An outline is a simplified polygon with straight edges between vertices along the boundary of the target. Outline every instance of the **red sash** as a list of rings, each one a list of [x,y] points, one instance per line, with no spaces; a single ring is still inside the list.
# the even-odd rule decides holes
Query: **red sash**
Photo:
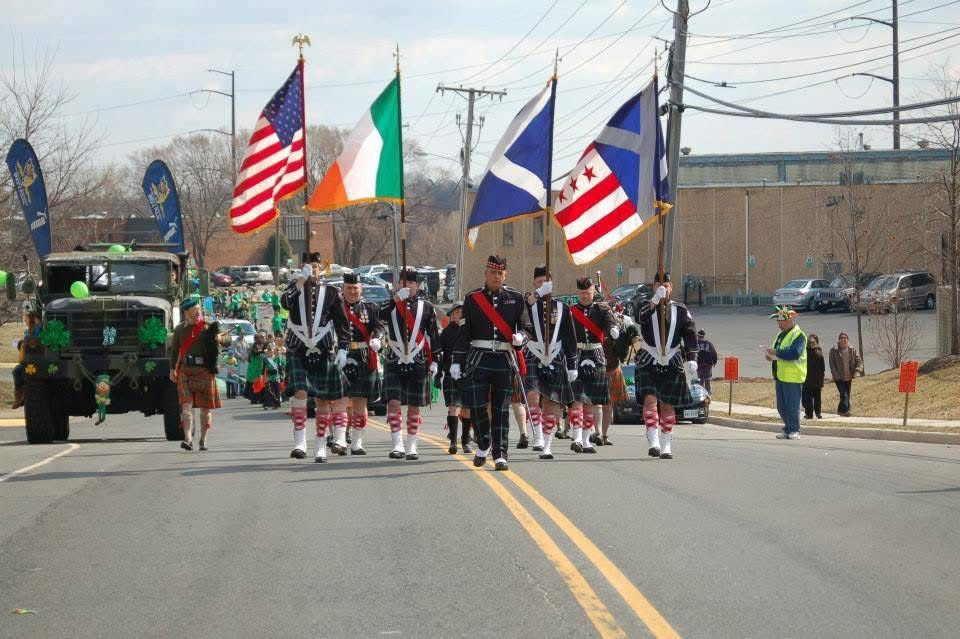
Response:
[[[345,302],[344,304],[345,314],[351,322],[360,332],[364,340],[369,346],[370,340],[370,334],[366,326],[360,320],[350,306]],[[368,357],[368,370],[373,371],[378,370],[378,354],[372,350],[369,350]]]
[[[499,332],[507,338],[512,339],[513,332],[502,316],[492,305],[482,291],[476,291],[470,296],[484,314],[494,325]],[[526,375],[527,369],[524,355],[521,349],[514,347],[519,371],[522,376]]]
[[[181,363],[189,350],[199,337],[205,327],[205,323],[201,320],[194,324],[190,332],[179,349],[177,363],[174,371],[178,371]]]
[[[585,314],[581,311],[577,305],[570,306],[571,313],[576,320],[602,344],[604,340],[604,334],[600,327],[595,323]]]
[[[414,318],[407,308],[403,300],[398,303],[394,302],[399,315],[403,318],[408,330],[412,333],[414,329]],[[424,350],[428,364],[433,362],[432,350],[429,341],[421,328],[417,333],[415,340],[418,344],[422,339],[424,343]]]

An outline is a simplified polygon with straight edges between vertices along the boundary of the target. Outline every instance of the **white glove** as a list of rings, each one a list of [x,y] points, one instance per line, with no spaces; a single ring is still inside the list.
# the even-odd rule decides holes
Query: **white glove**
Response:
[[[431,362],[429,366],[429,370],[431,378],[435,377],[437,375],[438,371],[438,366],[436,362]]]
[[[684,365],[686,372],[690,375],[694,376],[698,374],[698,369],[697,362],[693,361],[686,361]]]
[[[611,338],[615,340],[619,337],[620,333],[620,331],[618,327],[615,326],[610,329],[609,334]]]
[[[381,349],[382,343],[379,338],[372,338],[369,342],[369,347],[373,352],[377,353]]]
[[[651,303],[655,304],[659,303],[662,299],[666,297],[666,290],[664,286],[659,286],[655,291],[653,295],[650,299]]]
[[[296,279],[302,280],[309,279],[313,273],[311,264],[307,264],[302,267],[302,269],[296,273]]]
[[[622,317],[622,321],[625,327],[635,326],[635,322],[632,317],[626,314],[625,313]]]
[[[449,370],[450,375],[453,380],[459,380],[461,377],[461,369],[460,364],[452,363]]]
[[[342,349],[337,352],[334,362],[339,369],[343,369],[347,362],[347,351]]]
[[[551,293],[553,289],[553,284],[551,280],[546,280],[540,287],[536,289],[536,293],[541,297],[543,297]]]
[[[523,345],[525,341],[525,336],[520,333],[515,333],[512,337],[512,346],[519,347]]]
[[[567,370],[568,381],[572,383],[576,381],[578,377],[579,373],[577,369],[573,369],[571,370]]]
[[[408,287],[403,287],[397,290],[397,296],[401,301],[405,300],[410,297],[410,291]]]

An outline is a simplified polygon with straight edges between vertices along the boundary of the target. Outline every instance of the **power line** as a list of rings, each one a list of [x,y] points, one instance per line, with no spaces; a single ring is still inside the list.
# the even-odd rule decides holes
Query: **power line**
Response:
[[[473,74],[462,80],[462,82],[466,82],[486,73],[490,69],[501,62],[509,55],[537,28],[556,6],[558,0],[554,0],[546,10],[535,23],[514,45],[509,48],[507,52],[484,69]]]
[[[684,108],[725,116],[768,119],[775,119],[820,124],[870,126],[889,126],[897,124],[925,124],[939,122],[956,121],[957,116],[952,114],[937,116],[891,120],[870,120],[823,118],[810,118],[797,115],[770,113],[758,113],[734,111],[728,111],[695,105],[686,104]],[[891,111],[888,107],[885,111]]]

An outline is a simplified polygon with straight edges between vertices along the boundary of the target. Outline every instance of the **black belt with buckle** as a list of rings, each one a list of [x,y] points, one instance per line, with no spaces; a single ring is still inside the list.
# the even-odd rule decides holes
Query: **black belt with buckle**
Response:
[[[205,365],[203,356],[193,355],[187,354],[184,359],[184,365],[193,366],[201,366],[201,367]]]

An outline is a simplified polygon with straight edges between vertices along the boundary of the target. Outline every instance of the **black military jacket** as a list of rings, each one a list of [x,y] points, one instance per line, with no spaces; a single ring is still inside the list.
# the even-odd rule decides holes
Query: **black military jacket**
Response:
[[[417,309],[417,302],[422,299],[424,306],[419,329],[426,337],[431,350],[432,360],[439,362],[442,356],[442,349],[439,337],[436,311],[434,307],[426,298],[416,294],[399,303],[404,304],[411,317],[416,321]],[[384,334],[392,341],[402,343],[409,342],[410,338],[409,330],[403,315],[398,311],[397,316],[397,324],[400,334],[395,330],[392,318],[392,314],[398,303],[395,296],[379,306],[379,316],[383,326]],[[396,360],[396,355],[388,346],[383,350],[388,360]],[[427,348],[423,348],[414,360],[420,362],[425,361]]]
[[[550,320],[550,336],[549,341],[544,326],[545,314],[544,303],[543,299],[538,299],[535,303],[527,307],[531,322],[531,340],[536,338],[536,327],[539,327],[542,338],[549,343],[546,347],[548,351],[550,342],[558,330],[560,336],[561,354],[566,361],[566,369],[575,369],[578,361],[577,337],[574,329],[574,322],[570,309],[567,305],[563,305],[563,313],[558,322],[559,300],[552,300],[553,311]],[[532,352],[528,358],[528,363],[535,363],[540,361]]]
[[[320,326],[333,321],[333,333],[325,338],[321,344],[321,350],[331,350],[335,347],[344,349],[349,341],[347,327],[349,323],[344,314],[339,290],[331,285],[319,284],[312,288],[311,299],[314,309],[307,309],[308,314],[317,312],[316,306],[322,286],[326,288],[323,306],[320,310]],[[283,292],[280,300],[281,306],[289,312],[289,321],[303,326],[304,322],[300,315],[300,297],[305,294],[303,290],[298,289],[295,280],[289,283]],[[297,353],[306,353],[307,347],[293,331],[287,330],[285,341],[286,346],[289,351]]]
[[[472,296],[478,292],[485,296],[494,308],[502,317],[512,332],[523,334],[528,340],[533,332],[524,298],[521,292],[509,287],[503,286],[496,292],[492,292],[484,286],[468,293],[465,299],[463,313],[464,323],[455,347],[452,363],[464,364],[471,340],[493,340],[511,344],[512,334],[503,335],[486,316]]]
[[[669,335],[671,324],[671,315],[670,306],[676,307],[676,315],[678,326],[668,347],[672,348],[683,344],[684,358],[689,361],[696,361],[699,349],[697,339],[696,328],[692,314],[684,304],[670,300],[667,305],[665,317],[665,334]],[[656,306],[648,300],[643,300],[638,305],[635,311],[635,319],[640,328],[641,335],[644,341],[651,345],[658,346],[657,342],[654,337],[653,322],[660,323],[656,313]]]

